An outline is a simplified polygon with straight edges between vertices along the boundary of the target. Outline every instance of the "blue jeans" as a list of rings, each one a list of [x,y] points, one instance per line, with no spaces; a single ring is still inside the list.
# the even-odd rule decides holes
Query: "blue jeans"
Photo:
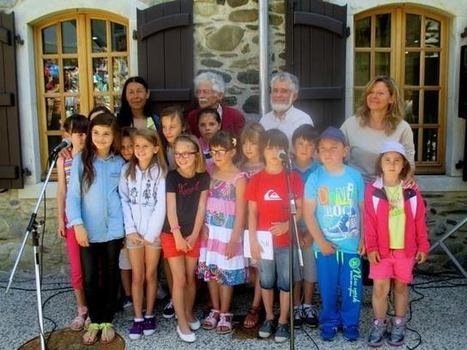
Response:
[[[288,246],[283,248],[274,248],[274,260],[268,260],[260,259],[259,263],[260,277],[260,285],[262,289],[273,289],[275,284],[280,291],[289,292],[289,250]],[[297,252],[295,248],[294,253],[294,271],[299,271],[298,264]],[[294,281],[300,281],[300,275],[294,275]]]

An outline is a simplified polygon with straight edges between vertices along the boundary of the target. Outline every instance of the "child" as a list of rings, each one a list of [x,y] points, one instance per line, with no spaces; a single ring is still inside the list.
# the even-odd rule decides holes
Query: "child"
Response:
[[[289,201],[286,176],[281,158],[279,156],[279,152],[288,150],[289,143],[285,134],[277,129],[271,129],[262,134],[260,148],[265,160],[265,169],[253,176],[247,186],[245,197],[248,201],[248,224],[252,258],[259,260],[261,292],[266,314],[266,318],[259,330],[259,337],[268,338],[274,332],[274,315],[273,311],[274,285],[280,290],[280,313],[275,338],[275,342],[286,342],[290,336],[288,322],[289,300],[289,230],[290,226],[289,215]],[[270,231],[272,235],[273,249],[273,260],[263,259],[260,254],[261,250],[257,237],[257,231]],[[290,176],[291,190],[296,200],[297,218],[301,217],[303,189],[303,184],[298,174],[291,172]]]
[[[343,133],[337,128],[329,127],[321,134],[318,144],[318,153],[323,166],[310,175],[305,186],[304,217],[306,225],[313,239],[313,248],[315,252],[318,274],[318,281],[322,302],[322,306],[319,320],[320,326],[320,336],[325,341],[331,341],[335,339],[338,327],[342,326],[344,338],[350,341],[356,341],[359,336],[359,320],[362,297],[362,284],[361,261],[360,255],[364,254],[364,248],[360,233],[360,208],[363,203],[363,180],[361,175],[354,169],[344,165],[344,160],[348,151]],[[338,308],[338,297],[340,293],[340,303]]]
[[[173,279],[172,297],[178,322],[177,331],[180,338],[186,342],[194,342],[197,338],[192,331],[200,328],[200,323],[193,314],[193,306],[196,292],[195,279],[195,271],[199,255],[199,235],[202,228],[205,214],[205,209],[209,186],[209,175],[205,170],[204,159],[199,144],[194,136],[183,134],[174,139],[174,155],[177,168],[169,172],[166,181],[167,203],[167,215],[161,236],[162,248],[165,256],[168,260]]]
[[[294,326],[298,328],[303,324],[313,328],[318,326],[318,311],[316,306],[312,304],[313,294],[317,277],[315,258],[311,248],[312,239],[306,228],[303,220],[298,222],[298,228],[300,235],[300,246],[302,251],[303,261],[303,268],[296,271],[296,275],[303,279],[295,283],[294,288]],[[318,135],[313,126],[305,124],[296,129],[292,136],[293,154],[294,152],[293,168],[301,177],[305,184],[310,174],[314,172],[319,166],[318,161],[313,160],[315,149],[315,145]],[[301,303],[302,299],[302,285],[303,287],[303,303]]]
[[[129,261],[128,250],[124,245],[120,251],[119,260],[119,264],[121,281],[124,294],[122,306],[125,308],[131,307],[133,304],[131,292],[131,265]],[[126,162],[130,161],[133,155],[133,146],[132,135],[137,129],[130,127],[121,127],[121,133],[120,154]]]
[[[66,245],[70,263],[71,284],[74,290],[77,306],[77,315],[70,324],[70,329],[74,331],[81,331],[85,325],[90,323],[83,286],[83,279],[80,258],[80,249],[75,237],[74,231],[72,227],[67,227],[67,219],[65,213],[65,202],[67,190],[69,186],[71,167],[73,159],[84,147],[89,120],[84,115],[75,114],[66,119],[63,125],[64,131],[64,138],[71,140],[72,146],[72,152],[62,152],[57,161],[58,188],[57,192],[58,230],[58,235],[66,240]]]
[[[233,291],[233,286],[244,283],[246,275],[245,260],[243,254],[243,236],[246,210],[244,195],[246,184],[245,175],[234,165],[233,160],[236,153],[237,141],[229,131],[218,131],[209,142],[214,165],[206,208],[206,215],[205,220],[208,231],[208,236],[201,245],[199,264],[199,276],[207,282],[213,307],[208,316],[203,323],[203,328],[209,330],[216,328],[216,332],[220,334],[227,334],[232,332],[232,319],[233,315],[230,311]]]
[[[392,320],[387,342],[393,346],[401,346],[404,342],[406,327],[406,317],[408,298],[408,285],[413,280],[412,272],[415,262],[422,263],[426,261],[429,248],[425,218],[425,208],[423,200],[417,189],[404,187],[403,182],[410,173],[411,168],[406,156],[405,149],[399,142],[387,141],[382,146],[376,169],[378,177],[374,183],[368,185],[365,194],[364,223],[365,242],[370,266],[370,278],[374,280],[372,299],[375,319],[368,340],[368,345],[375,347],[381,346],[388,329],[388,323],[386,319],[388,295],[392,284],[394,289],[394,310],[395,316]]]
[[[157,288],[157,267],[159,262],[161,245],[160,240],[160,235],[165,217],[166,206],[165,195],[165,176],[167,169],[159,138],[155,131],[148,129],[141,129],[134,132],[132,137],[134,148],[134,157],[123,167],[119,187],[123,211],[126,236],[126,246],[128,250],[132,271],[132,293],[135,316],[133,324],[129,331],[129,337],[134,340],[138,339],[143,335],[150,335],[154,333],[156,327],[154,313],[154,306]],[[143,319],[143,294],[146,294],[146,313]]]
[[[84,278],[84,287],[91,323],[82,338],[83,343],[87,345],[95,344],[101,331],[101,343],[109,343],[114,340],[115,333],[112,325],[119,285],[118,257],[122,244],[124,234],[122,209],[118,189],[120,173],[124,160],[118,155],[119,133],[116,119],[112,114],[102,113],[94,118],[90,123],[83,152],[74,158],[71,171],[70,186],[66,202],[66,213],[70,224],[74,228],[77,242],[81,247],[80,252]]]
[[[264,169],[264,162],[263,162],[259,147],[261,136],[265,131],[262,125],[256,122],[251,122],[243,130],[240,137],[242,150],[242,154],[239,164],[239,169],[246,173],[247,178],[249,179],[254,175]],[[248,329],[256,327],[259,323],[261,304],[261,290],[259,278],[257,261],[253,259],[249,259],[248,263],[249,269],[249,279],[254,285],[254,295],[252,303],[243,322],[243,326]]]
[[[210,174],[213,166],[213,161],[210,153],[209,146],[209,141],[214,134],[221,129],[221,117],[216,109],[208,108],[204,108],[199,111],[198,116],[198,126],[200,134],[199,143],[206,161],[206,168]]]
[[[185,119],[183,115],[183,111],[181,107],[177,106],[173,106],[162,109],[160,120],[161,120],[162,135],[163,139],[162,140],[165,147],[166,154],[169,170],[172,170],[176,168],[174,156],[173,145],[176,137],[183,133],[185,133],[188,127]]]

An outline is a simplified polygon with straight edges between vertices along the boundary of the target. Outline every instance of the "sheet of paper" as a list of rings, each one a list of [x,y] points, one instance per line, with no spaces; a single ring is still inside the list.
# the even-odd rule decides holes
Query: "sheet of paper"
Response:
[[[257,231],[256,234],[257,239],[262,249],[261,258],[265,260],[273,260],[273,244],[272,233],[268,231]],[[253,257],[251,255],[250,241],[249,236],[249,231],[245,229],[244,234],[244,256],[249,258]]]

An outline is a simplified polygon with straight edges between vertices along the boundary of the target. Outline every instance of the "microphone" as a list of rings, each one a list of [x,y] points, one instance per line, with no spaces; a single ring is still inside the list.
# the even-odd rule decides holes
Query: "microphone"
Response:
[[[289,157],[288,156],[287,152],[281,149],[278,153],[278,156],[281,160],[286,161],[287,161]]]
[[[71,146],[72,145],[71,141],[67,139],[63,139],[63,141],[54,147],[52,151],[51,150],[51,155],[57,154],[58,153],[62,150]]]

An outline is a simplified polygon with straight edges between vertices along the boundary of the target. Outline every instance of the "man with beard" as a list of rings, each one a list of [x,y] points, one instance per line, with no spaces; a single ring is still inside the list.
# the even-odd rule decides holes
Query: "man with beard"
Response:
[[[271,94],[270,101],[272,109],[270,112],[265,114],[259,121],[262,126],[267,130],[275,128],[280,130],[285,133],[290,143],[291,143],[293,132],[299,127],[304,124],[314,125],[311,117],[306,113],[294,107],[293,104],[296,100],[298,96],[299,81],[297,77],[287,72],[279,72],[272,76],[271,81]]]
[[[221,117],[221,129],[232,132],[234,135],[239,136],[245,123],[245,119],[242,113],[233,108],[221,104],[224,94],[225,86],[223,78],[219,74],[212,72],[203,72],[194,79],[195,91],[200,108],[192,110],[188,115],[187,119],[191,132],[198,137],[200,137],[198,126],[198,114],[200,109],[209,108],[216,109]]]

